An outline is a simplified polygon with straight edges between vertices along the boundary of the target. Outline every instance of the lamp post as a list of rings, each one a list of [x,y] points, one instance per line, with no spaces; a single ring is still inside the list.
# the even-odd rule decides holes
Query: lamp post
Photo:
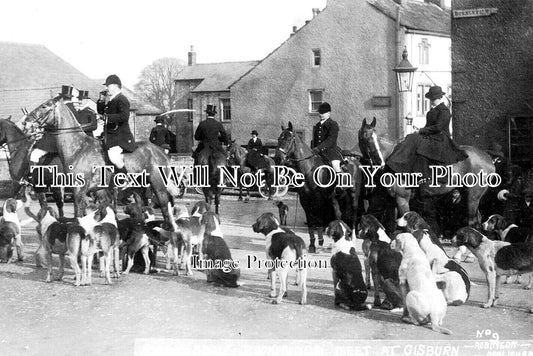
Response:
[[[413,67],[407,58],[408,57],[408,53],[405,47],[402,54],[402,59],[398,65],[393,70],[396,74],[399,94],[398,109],[399,118],[404,118],[407,122],[407,133],[412,130],[412,115],[405,113],[410,111],[411,102],[410,101],[413,83],[414,73],[417,69],[417,67]],[[405,130],[401,120],[398,120],[400,128],[400,136],[403,136]]]
[[[417,67],[413,67],[407,58],[408,53],[405,47],[402,55],[402,59],[400,62],[393,70],[396,74],[399,92],[411,92],[412,88],[414,73],[417,69]]]

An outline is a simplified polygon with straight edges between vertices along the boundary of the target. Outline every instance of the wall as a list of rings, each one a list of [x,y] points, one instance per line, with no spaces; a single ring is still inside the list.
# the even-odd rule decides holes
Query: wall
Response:
[[[533,107],[533,0],[453,0],[452,9],[497,8],[497,13],[486,17],[452,18],[452,67],[454,131],[459,142],[473,144],[486,149],[491,141],[498,141],[507,152],[506,127],[506,119],[514,114],[531,112],[526,103]]]
[[[296,130],[304,130],[306,143],[311,141],[313,125],[319,120],[318,114],[309,114],[309,89],[324,89],[324,100],[332,104],[332,117],[340,124],[339,146],[351,148],[357,145],[357,133],[363,119],[377,116],[379,132],[393,139],[398,135],[396,105],[397,93],[394,73],[391,69],[399,62],[400,54],[395,51],[396,34],[394,21],[384,15],[364,1],[342,0],[330,0],[327,7],[317,16],[261,62],[231,88],[234,134],[240,142],[247,142],[252,129],[257,129],[262,139],[276,139],[280,132],[280,125],[291,121]],[[391,96],[391,107],[377,108],[372,105],[372,96]],[[322,65],[316,69],[310,64],[313,48],[320,48],[322,53]]]

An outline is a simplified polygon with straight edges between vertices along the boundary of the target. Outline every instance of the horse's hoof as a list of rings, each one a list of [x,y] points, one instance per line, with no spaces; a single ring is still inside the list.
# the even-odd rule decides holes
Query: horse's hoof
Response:
[[[490,303],[486,303],[482,305],[482,308],[489,308],[493,305]]]
[[[270,292],[269,295],[269,297],[273,298],[277,296],[278,295],[274,292]]]
[[[316,253],[316,247],[314,245],[310,245],[312,246],[309,246],[308,252],[311,253]]]
[[[243,199],[244,198],[240,197],[239,196],[238,201],[242,201]]]
[[[279,304],[278,300],[276,299],[272,301],[272,304]]]
[[[528,290],[532,289],[531,288],[531,286],[527,285],[526,284],[523,288],[523,289]]]

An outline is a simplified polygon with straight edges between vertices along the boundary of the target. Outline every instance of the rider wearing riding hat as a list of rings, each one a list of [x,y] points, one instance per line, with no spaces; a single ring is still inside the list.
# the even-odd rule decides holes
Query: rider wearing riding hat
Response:
[[[164,119],[162,116],[157,116],[154,121],[156,122],[156,127],[152,128],[149,139],[152,143],[156,145],[161,146],[164,144],[169,144],[170,140],[169,130],[163,125]]]
[[[314,153],[319,155],[331,162],[333,169],[338,173],[342,172],[341,166],[340,164],[343,158],[340,148],[337,145],[337,140],[339,131],[339,127],[336,121],[335,121],[330,118],[331,108],[330,104],[326,102],[319,105],[318,112],[320,116],[320,120],[313,128],[313,139],[311,143],[311,147]]]
[[[115,74],[108,76],[104,84],[108,90],[100,93],[100,97],[97,102],[97,109],[99,114],[103,115],[106,123],[104,131],[105,145],[108,150],[108,155],[110,160],[116,167],[115,173],[119,172],[126,173],[122,151],[133,152],[135,148],[134,138],[129,127],[130,105],[129,100],[121,92],[122,85],[119,77]]]
[[[388,167],[397,173],[409,173],[418,172],[423,174],[419,183],[424,183],[428,181],[430,177],[429,165],[449,165],[466,159],[468,156],[450,136],[449,126],[451,114],[448,108],[444,103],[442,98],[445,94],[439,86],[432,86],[424,96],[430,100],[431,109],[426,116],[426,125],[417,132],[407,135],[403,141],[398,144],[386,161]]]
[[[207,117],[206,120],[202,121],[197,128],[194,136],[195,140],[200,141],[195,151],[192,156],[197,164],[198,153],[207,148],[225,153],[221,143],[228,145],[228,137],[223,125],[214,118],[217,112],[215,105],[207,105],[205,112]]]
[[[249,141],[247,146],[248,152],[246,157],[246,161],[249,166],[254,170],[263,169],[269,169],[268,160],[264,159],[262,151],[263,147],[262,141],[258,137],[258,133],[255,129],[251,133],[252,137]]]

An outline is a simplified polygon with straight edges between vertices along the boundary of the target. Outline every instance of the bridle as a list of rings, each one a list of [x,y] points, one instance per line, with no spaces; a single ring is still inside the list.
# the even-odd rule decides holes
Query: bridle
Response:
[[[304,157],[298,159],[293,157],[294,156],[296,135],[295,137],[295,135],[292,131],[286,130],[290,135],[290,141],[289,145],[286,150],[280,147],[279,146],[279,141],[277,150],[282,153],[283,153],[284,157],[284,160],[280,163],[285,164],[286,164],[290,162],[297,163],[307,160],[308,160],[316,156],[317,155],[313,152],[311,155]]]

